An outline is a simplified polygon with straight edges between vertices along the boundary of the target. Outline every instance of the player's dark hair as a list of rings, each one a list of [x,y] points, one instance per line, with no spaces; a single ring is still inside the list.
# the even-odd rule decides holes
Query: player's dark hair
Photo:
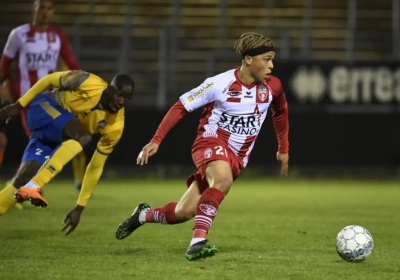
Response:
[[[239,39],[235,42],[234,47],[235,51],[243,57],[245,55],[244,54],[248,53],[252,50],[262,48],[265,50],[274,50],[274,45],[273,41],[269,38],[267,38],[260,34],[255,32],[248,32],[242,34]]]
[[[135,84],[133,80],[129,75],[125,74],[119,74],[113,78],[113,80],[111,84],[116,90],[129,94],[133,94],[134,88],[135,88]]]

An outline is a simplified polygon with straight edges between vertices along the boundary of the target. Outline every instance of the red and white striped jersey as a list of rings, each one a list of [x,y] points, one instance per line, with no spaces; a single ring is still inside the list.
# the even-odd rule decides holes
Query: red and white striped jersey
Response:
[[[48,74],[57,70],[57,63],[60,55],[69,68],[75,70],[80,69],[75,59],[67,37],[63,31],[55,27],[49,27],[46,31],[42,32],[37,31],[31,24],[25,24],[15,28],[11,31],[4,49],[1,65],[2,70],[10,76],[12,60],[17,62],[17,78],[14,82],[12,88],[15,93],[17,98],[23,95],[40,79]]]
[[[264,84],[244,85],[237,76],[238,69],[233,69],[228,71],[207,79],[199,86],[182,95],[180,99],[187,111],[191,112],[204,105],[204,110],[200,120],[200,124],[198,128],[198,137],[217,137],[225,142],[230,149],[242,160],[245,167],[248,162],[249,157],[266,116],[271,103],[276,109],[281,108],[286,108],[287,105],[280,80],[274,76],[270,76],[268,83]]]

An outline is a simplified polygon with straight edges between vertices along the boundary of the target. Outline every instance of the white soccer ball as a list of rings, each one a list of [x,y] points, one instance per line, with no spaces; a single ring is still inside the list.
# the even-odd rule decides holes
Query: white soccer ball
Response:
[[[336,238],[336,250],[339,256],[344,260],[350,262],[361,262],[370,256],[374,248],[374,244],[372,236],[368,230],[361,226],[357,225],[349,225],[342,229],[338,234]]]

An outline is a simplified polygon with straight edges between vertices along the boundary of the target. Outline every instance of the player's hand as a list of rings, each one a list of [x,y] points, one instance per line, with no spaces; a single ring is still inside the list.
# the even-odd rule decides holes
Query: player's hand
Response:
[[[289,153],[282,154],[278,152],[277,153],[276,158],[277,156],[277,161],[280,162],[281,166],[281,175],[287,176],[288,172],[288,171]]]
[[[19,115],[21,112],[23,108],[20,104],[21,103],[17,102],[0,109],[0,126],[5,123],[7,124],[11,119]]]
[[[158,150],[159,145],[155,143],[151,142],[145,146],[139,154],[137,158],[137,164],[140,165],[147,164],[148,162],[148,158],[154,155]]]
[[[80,221],[81,214],[84,208],[85,207],[77,205],[75,208],[68,212],[63,222],[64,226],[62,229],[63,233],[66,229],[67,230],[66,235],[68,235],[73,232],[78,225]]]

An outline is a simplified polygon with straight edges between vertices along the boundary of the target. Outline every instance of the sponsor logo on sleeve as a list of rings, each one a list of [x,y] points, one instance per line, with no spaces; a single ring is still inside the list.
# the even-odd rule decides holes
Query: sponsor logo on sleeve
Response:
[[[214,82],[213,82],[206,84],[200,87],[198,90],[187,97],[187,101],[190,103],[192,102],[199,97],[205,93],[214,86]]]

